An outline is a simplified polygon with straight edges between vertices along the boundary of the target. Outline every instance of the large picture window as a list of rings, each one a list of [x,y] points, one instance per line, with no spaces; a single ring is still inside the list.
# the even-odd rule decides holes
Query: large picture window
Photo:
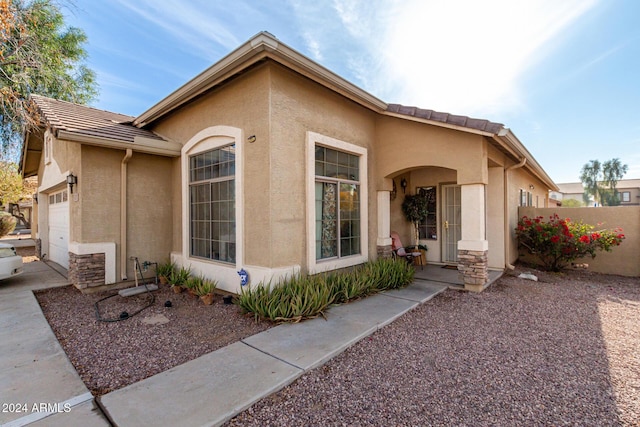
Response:
[[[235,180],[235,144],[196,154],[189,157],[189,196],[190,218],[190,256],[232,263],[236,263]]]
[[[319,145],[315,145],[315,245],[316,260],[320,260],[345,257],[361,253],[361,210],[359,156]]]

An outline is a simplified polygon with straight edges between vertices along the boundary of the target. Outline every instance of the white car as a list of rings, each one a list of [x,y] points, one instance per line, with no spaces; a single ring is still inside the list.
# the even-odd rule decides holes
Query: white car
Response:
[[[22,257],[18,255],[14,246],[6,243],[0,243],[0,280],[12,277],[23,273],[23,264]]]

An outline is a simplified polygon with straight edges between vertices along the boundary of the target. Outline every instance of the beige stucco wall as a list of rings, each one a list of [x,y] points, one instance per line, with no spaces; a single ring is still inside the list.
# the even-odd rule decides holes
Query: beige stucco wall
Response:
[[[277,66],[272,68],[272,94],[271,113],[272,147],[270,160],[272,169],[271,184],[270,240],[272,244],[270,263],[274,267],[295,263],[307,268],[306,259],[300,257],[307,253],[307,245],[314,242],[306,242],[306,225],[307,215],[305,202],[306,150],[305,146],[307,131],[314,132],[368,149],[368,169],[373,171],[376,158],[373,148],[375,139],[375,118],[374,113],[288,70]],[[370,179],[368,190],[369,258],[376,255],[376,220],[377,210],[374,186]]]
[[[501,269],[505,267],[505,229],[504,222],[505,218],[504,199],[504,169],[501,167],[491,167],[488,169],[489,183],[486,187],[487,195],[486,193],[487,206],[486,225],[487,239],[489,248],[488,255],[488,268]]]
[[[377,187],[382,187],[381,180],[400,171],[429,166],[438,166],[458,171],[457,184],[487,183],[487,172],[486,168],[488,155],[487,143],[482,136],[398,118],[383,116],[379,116],[377,123],[377,131],[376,154],[380,160],[376,164]]]
[[[256,135],[256,143],[241,142],[244,146],[245,181],[244,192],[245,213],[244,218],[244,235],[252,238],[245,242],[245,262],[254,265],[267,265],[270,249],[268,222],[268,214],[271,205],[270,158],[269,95],[270,76],[269,67],[261,66],[180,109],[154,125],[152,130],[173,141],[185,144],[197,133],[212,126],[230,126],[242,129],[246,137]],[[178,159],[173,162],[172,195],[173,211],[172,252],[182,252],[182,213],[181,167]]]
[[[508,201],[508,229],[510,234],[508,240],[509,249],[507,263],[514,263],[518,258],[517,242],[514,231],[517,225],[518,219],[518,212],[520,201],[520,190],[530,191],[533,195],[534,208],[537,200],[538,207],[543,208],[548,205],[549,189],[540,181],[523,167],[508,170]],[[534,187],[532,190],[530,186]],[[513,164],[507,166],[513,166]]]
[[[575,222],[582,221],[587,224],[594,225],[596,230],[601,229],[613,229],[621,227],[626,238],[619,247],[614,247],[612,252],[598,252],[594,259],[588,257],[574,262],[579,263],[585,263],[589,265],[588,270],[601,273],[640,277],[640,206],[618,206],[620,207],[576,208],[547,208],[543,209],[525,208],[519,208],[519,217],[526,216],[531,217],[542,216],[546,219],[555,213],[564,218],[569,218]]]
[[[79,174],[81,170],[80,153],[80,144],[73,142],[53,138],[51,148],[51,157],[49,163],[45,161],[44,150],[40,157],[40,162],[38,170],[38,186],[41,193],[38,204],[34,205],[35,216],[38,220],[38,225],[31,231],[42,240],[43,251],[47,253],[48,237],[48,201],[47,194],[68,188],[66,181],[67,173]],[[69,241],[73,240],[79,231],[73,220],[79,216],[80,206],[69,193],[70,225],[69,234]],[[78,186],[74,186],[74,193],[78,192]]]
[[[134,152],[127,165],[127,233],[126,274],[129,280],[135,277],[134,267],[129,257],[138,257],[140,261],[162,262],[167,260],[171,247],[171,232],[173,224],[173,215],[171,203],[171,191],[172,177],[171,158],[142,154]],[[83,145],[82,150],[82,171],[78,179],[78,214],[72,221],[73,227],[76,231],[73,240],[79,243],[99,243],[112,242],[116,243],[116,278],[121,279],[120,259],[122,248],[120,232],[122,226],[121,217],[121,166],[125,151]]]
[[[193,135],[208,127],[224,125],[242,129],[246,138],[255,134],[256,140],[252,143],[244,141],[244,186],[242,190],[244,199],[244,264],[269,268],[277,268],[297,265],[306,268],[306,227],[305,186],[306,132],[311,131],[369,148],[369,169],[373,169],[374,157],[372,151],[375,134],[375,121],[373,113],[306,79],[271,62],[257,67],[176,112],[153,126],[153,131],[184,145]],[[175,216],[181,205],[180,163],[173,162],[174,179],[172,184],[174,208],[173,251],[182,251],[181,216]],[[375,254],[375,197],[369,197],[369,252]],[[369,194],[376,195],[370,187]]]

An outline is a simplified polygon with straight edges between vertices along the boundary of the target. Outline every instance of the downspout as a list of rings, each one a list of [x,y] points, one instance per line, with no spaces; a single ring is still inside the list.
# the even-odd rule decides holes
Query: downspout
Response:
[[[124,157],[121,163],[121,190],[120,213],[121,222],[120,225],[120,247],[121,245],[120,256],[121,280],[127,281],[127,271],[126,273],[127,265],[127,164],[132,156],[132,149],[128,148]]]
[[[520,168],[524,166],[526,162],[526,157],[523,157],[518,164],[513,165],[509,167],[504,170],[504,240],[504,245],[505,267],[510,270],[512,270],[516,267],[509,262],[510,246],[511,238],[510,240],[509,213],[509,196],[508,192],[509,186],[509,171],[515,169]]]

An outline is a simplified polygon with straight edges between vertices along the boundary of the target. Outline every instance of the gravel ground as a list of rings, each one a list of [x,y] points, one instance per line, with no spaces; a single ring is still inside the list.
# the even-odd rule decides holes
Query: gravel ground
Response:
[[[269,322],[255,322],[253,318],[242,315],[237,305],[223,305],[221,296],[217,295],[213,305],[206,306],[199,299],[185,292],[175,295],[168,285],[161,285],[159,290],[154,292],[155,300],[152,306],[127,320],[107,323],[96,320],[95,302],[108,295],[117,294],[116,292],[84,295],[72,286],[50,289],[36,292],[36,296],[49,323],[63,348],[89,390],[96,396],[115,390],[176,366],[271,327]],[[148,304],[149,294],[143,294],[126,298],[117,296],[99,303],[101,318],[118,318],[122,311],[133,313]],[[164,306],[168,299],[173,305],[169,308]],[[159,320],[168,322],[155,324]]]
[[[519,425],[640,426],[640,284],[638,279],[571,271],[560,275],[519,268],[515,272],[531,271],[541,279],[538,283],[506,275],[480,295],[449,290],[352,347],[325,365],[306,374],[291,385],[258,403],[229,422],[228,426],[423,426],[427,425],[510,426]]]

